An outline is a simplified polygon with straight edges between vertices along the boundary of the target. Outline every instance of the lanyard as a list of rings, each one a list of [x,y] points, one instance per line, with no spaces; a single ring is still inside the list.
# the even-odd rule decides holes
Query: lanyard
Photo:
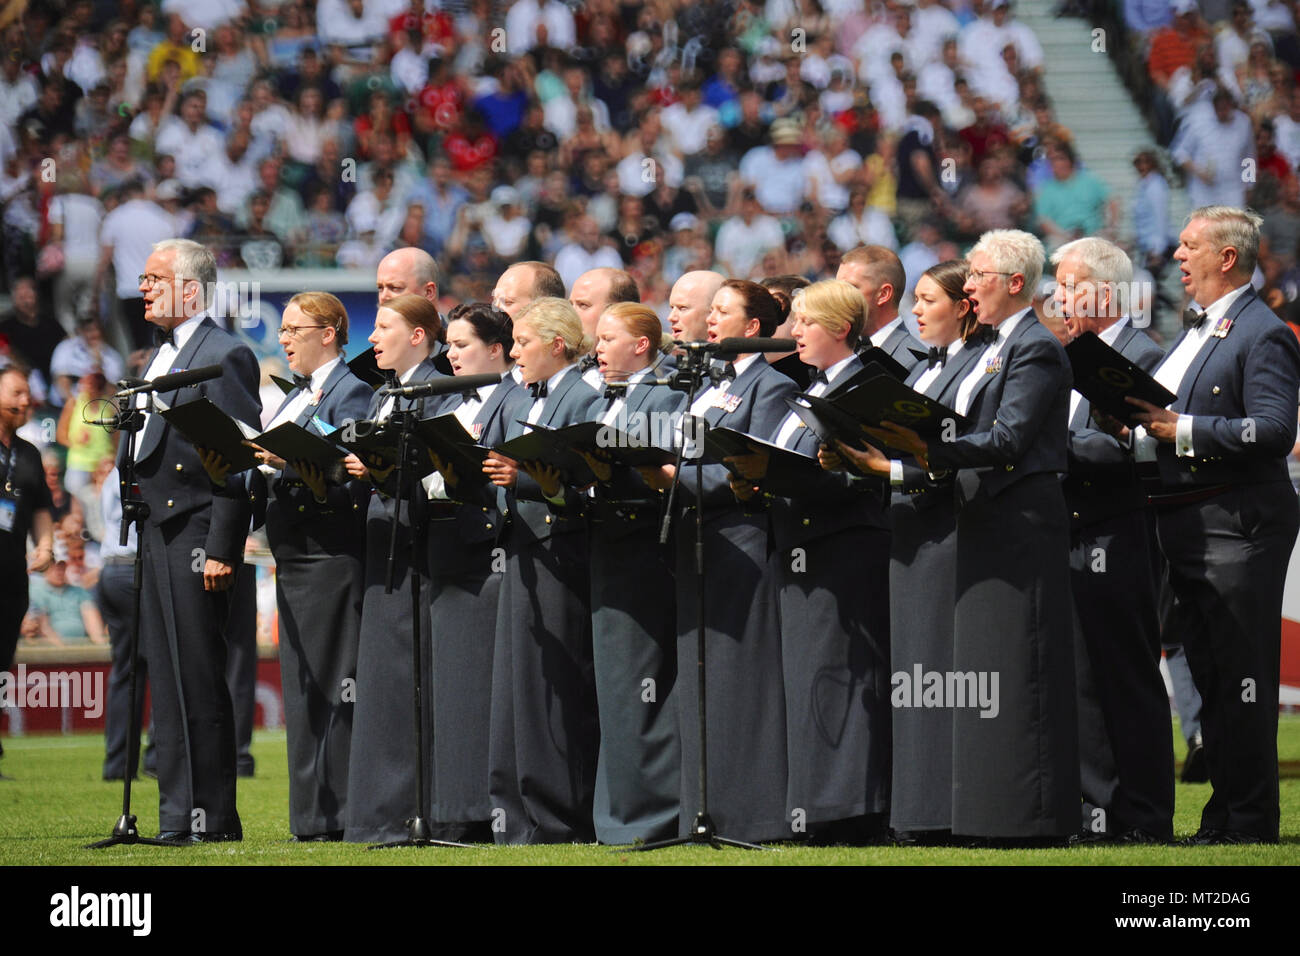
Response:
[[[0,455],[3,455],[3,490],[7,493],[12,493],[12,471],[17,449],[16,448],[16,437],[15,435],[14,444],[7,447],[0,441]]]

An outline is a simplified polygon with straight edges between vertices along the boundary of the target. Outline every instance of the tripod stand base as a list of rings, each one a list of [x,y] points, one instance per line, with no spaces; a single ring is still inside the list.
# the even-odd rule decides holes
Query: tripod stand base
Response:
[[[177,847],[189,845],[187,843],[140,836],[136,826],[136,817],[131,814],[124,814],[119,817],[110,838],[83,846],[87,849],[97,849],[120,845],[139,845]]]
[[[368,850],[402,847],[425,847],[429,846],[473,849],[471,845],[454,841],[443,840],[433,838],[428,823],[422,817],[418,816],[407,821],[408,833],[406,839],[387,843],[375,844],[368,846]]]
[[[701,812],[696,817],[690,832],[687,836],[654,842],[631,847],[633,851],[642,852],[683,845],[708,845],[715,849],[720,849],[725,846],[751,850],[764,850],[769,848],[719,835],[711,818],[707,813]]]

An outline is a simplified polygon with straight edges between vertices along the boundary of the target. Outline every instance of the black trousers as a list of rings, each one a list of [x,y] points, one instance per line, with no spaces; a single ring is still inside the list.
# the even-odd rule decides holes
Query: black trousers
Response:
[[[119,777],[129,771],[134,777],[138,768],[140,719],[142,714],[147,690],[148,669],[142,648],[139,654],[135,701],[137,739],[128,741],[131,716],[130,674],[132,633],[134,613],[134,566],[132,562],[107,564],[102,568],[95,593],[96,601],[109,633],[112,661],[109,680],[107,709],[105,715],[105,756],[102,773],[106,777]],[[152,769],[152,747],[146,753],[146,767]]]
[[[150,683],[155,721],[160,802],[160,829],[220,833],[239,831],[240,822],[236,807],[236,755],[234,711],[226,679],[228,647],[225,634],[234,592],[205,592],[201,565],[195,570],[194,552],[205,547],[211,512],[203,509],[158,525],[146,523],[141,536],[145,559],[141,614],[141,634],[145,653],[150,662]]]
[[[1300,507],[1289,481],[1236,486],[1208,500],[1157,511],[1158,543],[1167,561],[1172,599],[1163,623],[1165,632],[1182,638],[1191,672],[1203,699],[1202,733],[1213,792],[1202,813],[1201,828],[1231,830],[1269,841],[1278,840],[1280,811],[1277,742],[1282,599],[1288,562],[1300,524]]]
[[[1152,522],[1146,511],[1118,515],[1077,530],[1072,535],[1071,582],[1075,611],[1075,659],[1079,712],[1079,738],[1084,830],[1117,834],[1138,827],[1158,837],[1171,838],[1174,803],[1174,770],[1168,699],[1159,669],[1160,647]]]

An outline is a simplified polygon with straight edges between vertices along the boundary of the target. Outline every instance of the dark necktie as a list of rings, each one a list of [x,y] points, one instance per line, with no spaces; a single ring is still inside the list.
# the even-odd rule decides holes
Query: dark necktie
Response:
[[[1183,318],[1184,328],[1190,331],[1198,329],[1203,325],[1207,318],[1207,312],[1203,311],[1199,312],[1191,308],[1185,310]]]
[[[160,348],[164,344],[169,344],[176,348],[174,333],[174,329],[165,329],[155,325],[153,332],[155,345]]]
[[[927,368],[932,369],[936,364],[945,365],[947,356],[947,346],[942,347],[930,347],[928,353]]]
[[[532,383],[527,386],[535,400],[547,397],[548,393],[548,383],[545,379],[541,381]]]
[[[309,389],[311,384],[311,376],[294,373],[292,376],[293,383],[296,388],[304,391]]]
[[[815,370],[810,375],[810,385],[820,383],[827,386],[829,383],[828,378],[824,370]]]

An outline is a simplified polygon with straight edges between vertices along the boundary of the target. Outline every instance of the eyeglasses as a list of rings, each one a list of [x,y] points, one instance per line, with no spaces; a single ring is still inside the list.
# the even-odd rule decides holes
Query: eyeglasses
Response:
[[[308,330],[329,328],[329,326],[319,325],[291,326],[283,325],[278,329],[278,335],[282,337],[300,338],[302,332]]]
[[[152,274],[142,274],[137,277],[137,285],[146,285],[153,286],[164,282],[173,281],[179,277],[173,276],[164,276]]]
[[[1009,277],[1020,273],[1010,272],[991,271],[979,270],[971,270],[968,274],[969,278],[977,283],[983,282],[986,277],[996,275]]]

